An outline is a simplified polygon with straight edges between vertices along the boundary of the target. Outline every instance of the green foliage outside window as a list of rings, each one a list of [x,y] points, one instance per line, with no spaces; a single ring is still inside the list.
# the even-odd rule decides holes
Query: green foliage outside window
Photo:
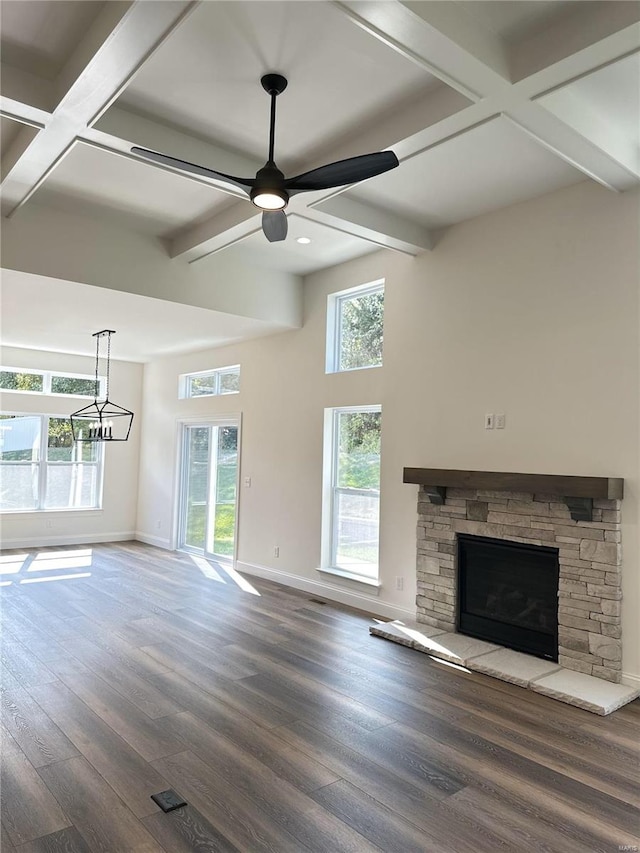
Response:
[[[84,396],[95,396],[95,390],[96,384],[94,379],[66,377],[67,376],[53,376],[51,382],[51,392],[55,394],[81,395]]]
[[[343,300],[341,304],[340,327],[340,370],[346,370],[382,365],[384,300],[384,291],[380,290]]]
[[[43,392],[43,378],[42,374],[30,373],[20,373],[12,371],[0,371],[0,387],[4,390],[32,391]]]
[[[91,462],[97,460],[97,447],[96,443],[80,442],[74,444],[70,420],[66,418],[49,418],[48,433],[48,460],[53,462],[58,461],[80,461]]]
[[[339,437],[338,486],[362,489],[380,489],[380,440],[381,418],[380,412],[350,412],[339,414]]]

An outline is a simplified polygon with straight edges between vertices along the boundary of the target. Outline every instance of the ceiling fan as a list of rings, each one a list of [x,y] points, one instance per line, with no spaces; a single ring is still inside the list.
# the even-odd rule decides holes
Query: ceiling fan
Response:
[[[254,205],[263,210],[262,221],[263,232],[270,242],[283,241],[287,234],[287,221],[284,211],[291,195],[301,192],[327,189],[358,182],[383,173],[400,165],[396,156],[391,150],[367,154],[331,163],[291,178],[286,178],[276,165],[274,159],[276,99],[287,87],[288,80],[280,74],[270,73],[261,77],[261,84],[271,98],[270,134],[268,160],[253,178],[241,178],[232,176],[156,152],[135,146],[131,148],[132,153],[154,162],[194,174],[223,181],[237,187],[247,194]]]

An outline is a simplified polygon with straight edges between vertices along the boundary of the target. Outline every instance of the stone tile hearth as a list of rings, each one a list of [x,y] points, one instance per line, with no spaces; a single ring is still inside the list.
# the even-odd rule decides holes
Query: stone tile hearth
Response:
[[[600,678],[573,671],[554,663],[497,646],[459,634],[444,631],[410,620],[397,620],[392,622],[377,622],[369,629],[371,634],[412,648],[436,658],[509,682],[600,715],[607,715],[636,698],[640,695],[640,690],[623,685],[610,683]]]

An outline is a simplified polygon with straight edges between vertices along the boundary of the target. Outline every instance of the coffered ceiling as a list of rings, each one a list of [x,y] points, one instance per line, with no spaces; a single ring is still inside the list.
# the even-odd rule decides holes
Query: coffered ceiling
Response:
[[[339,2],[138,0],[132,2],[81,0],[6,0],[0,5],[1,71],[2,210],[14,239],[35,217],[78,216],[78,231],[90,221],[109,224],[161,246],[167,265],[210,264],[211,257],[301,275],[383,247],[410,254],[436,250],[433,230],[585,180],[596,181],[616,193],[640,184],[640,4],[629,0],[514,0],[422,0],[343,0]],[[285,74],[290,84],[278,100],[276,160],[285,174],[295,174],[335,160],[384,149],[395,150],[400,168],[355,186],[295,195],[288,204],[289,238],[269,245],[260,230],[260,212],[232,187],[142,161],[130,152],[136,144],[224,172],[252,177],[267,157],[269,101],[258,81],[269,70]],[[2,332],[7,343],[27,345],[19,322]],[[23,272],[43,274],[18,257],[12,264]],[[79,279],[57,268],[57,278]]]

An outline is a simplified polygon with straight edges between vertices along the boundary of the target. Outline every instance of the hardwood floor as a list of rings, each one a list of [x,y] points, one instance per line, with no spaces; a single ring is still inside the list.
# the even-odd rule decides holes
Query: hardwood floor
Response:
[[[455,853],[615,851],[638,848],[640,831],[638,753],[640,700],[604,718],[490,678],[453,668],[414,651],[368,635],[369,617],[265,581],[248,578],[258,595],[204,576],[191,557],[136,543],[39,549],[37,562],[3,551],[2,626],[2,853],[182,853],[208,851],[362,853],[369,851]],[[161,813],[149,795],[173,787],[190,805],[168,814]]]

